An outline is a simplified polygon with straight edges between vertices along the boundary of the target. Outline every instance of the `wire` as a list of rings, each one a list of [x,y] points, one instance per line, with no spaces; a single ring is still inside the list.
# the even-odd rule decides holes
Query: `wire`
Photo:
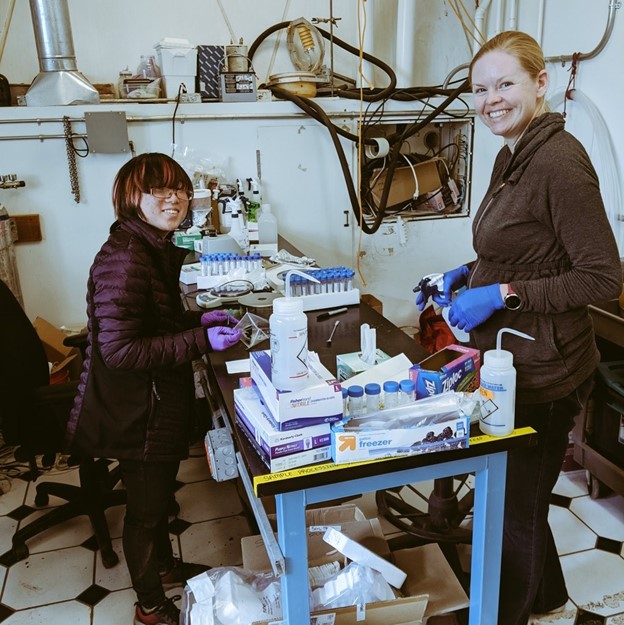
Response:
[[[176,105],[175,105],[172,117],[172,150],[171,157],[174,157],[176,147],[175,130],[176,117],[177,111],[179,106],[182,93],[186,94],[187,90],[184,83],[180,83],[178,88],[178,92],[176,98]]]

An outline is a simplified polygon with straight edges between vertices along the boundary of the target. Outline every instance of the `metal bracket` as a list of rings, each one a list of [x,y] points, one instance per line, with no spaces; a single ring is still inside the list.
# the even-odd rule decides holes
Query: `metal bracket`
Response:
[[[255,494],[251,481],[240,452],[237,452],[238,471],[246,492],[262,537],[274,574],[279,577],[285,573],[285,562],[284,557],[278,544],[262,503]]]

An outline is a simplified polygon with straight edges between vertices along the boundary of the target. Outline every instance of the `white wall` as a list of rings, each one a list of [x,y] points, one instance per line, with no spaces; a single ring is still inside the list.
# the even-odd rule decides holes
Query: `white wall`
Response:
[[[359,237],[357,231],[341,228],[348,199],[326,132],[288,103],[191,104],[180,107],[178,116],[206,116],[176,126],[178,150],[188,147],[221,166],[230,177],[248,177],[256,174],[256,150],[261,148],[268,199],[274,204],[279,223],[293,242],[324,264],[339,262],[356,266],[359,245],[366,254],[362,259],[363,290],[383,299],[386,314],[399,325],[417,324],[411,289],[423,274],[448,269],[472,257],[470,219],[416,222],[408,225],[406,246],[394,245],[388,255],[387,234]],[[15,173],[28,184],[24,189],[0,190],[0,200],[12,214],[40,213],[44,241],[17,245],[18,262],[28,316],[43,315],[56,324],[78,325],[85,322],[84,291],[89,266],[113,219],[109,193],[113,176],[128,156],[92,154],[78,162],[82,200],[76,205],[70,191],[64,142],[60,139],[0,140],[0,174]],[[115,82],[119,69],[136,64],[164,36],[184,37],[195,43],[229,43],[230,37],[216,0],[180,0],[176,3],[144,0],[69,1],[78,67],[93,82]],[[79,121],[86,110],[126,110],[130,136],[139,151],[171,151],[171,122],[146,119],[165,119],[173,113],[173,104],[133,104],[121,106],[104,103],[98,107],[0,108],[0,138],[62,133],[60,120],[64,114]],[[451,69],[470,59],[470,49],[447,2],[418,1],[418,23],[414,25],[415,45],[414,84],[440,84]],[[594,49],[603,33],[610,1],[548,0],[545,14],[543,43],[547,57]],[[617,67],[624,56],[624,15],[617,11],[613,36],[601,56],[580,64],[576,85],[598,105],[614,138],[618,171],[622,172],[622,122],[617,110],[624,94]],[[222,0],[236,35],[249,44],[267,27],[286,18],[327,16],[329,3],[315,3],[312,15],[305,2]],[[12,83],[28,83],[39,72],[28,2],[17,2],[0,69]],[[396,1],[368,0],[366,7],[374,36],[372,53],[392,64],[395,55]],[[501,143],[477,122],[473,157],[472,214],[485,190],[493,158]],[[356,0],[334,0],[335,15],[342,17],[335,34],[357,46]],[[568,108],[569,126],[574,124],[593,157],[600,160],[599,146],[574,102]],[[519,0],[518,28],[536,35],[538,0]],[[265,78],[274,46],[266,44],[254,64],[261,79]],[[336,71],[354,76],[357,59],[336,52]],[[569,64],[551,67],[553,90],[566,86]],[[286,53],[281,49],[271,72],[291,71]],[[488,21],[488,36],[496,31],[499,2],[493,0]],[[358,105],[334,100],[323,105],[337,111]],[[75,132],[85,132],[83,123],[73,123]],[[36,120],[49,118],[55,122],[38,124]],[[509,11],[501,13],[506,28]],[[0,6],[0,25],[3,19],[4,2]]]

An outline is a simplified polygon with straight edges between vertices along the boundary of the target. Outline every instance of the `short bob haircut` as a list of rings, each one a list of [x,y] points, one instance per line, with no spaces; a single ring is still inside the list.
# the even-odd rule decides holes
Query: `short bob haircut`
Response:
[[[516,58],[521,68],[533,79],[537,78],[538,74],[545,69],[545,60],[543,52],[537,41],[529,35],[520,31],[503,31],[492,38],[483,45],[475,55],[470,63],[469,72],[470,79],[472,76],[472,71],[475,63],[487,53],[495,51],[499,51],[504,52]]]
[[[116,176],[113,185],[112,198],[116,218],[121,222],[138,218],[143,219],[145,218],[140,206],[143,193],[148,193],[155,188],[183,189],[189,191],[189,197],[192,197],[193,187],[191,180],[186,172],[179,163],[164,153],[145,153],[135,157],[122,166]]]

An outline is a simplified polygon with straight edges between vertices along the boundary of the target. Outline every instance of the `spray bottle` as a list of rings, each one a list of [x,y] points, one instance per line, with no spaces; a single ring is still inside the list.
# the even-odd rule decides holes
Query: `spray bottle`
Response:
[[[480,393],[483,400],[489,400],[494,404],[493,411],[481,417],[479,425],[482,433],[493,436],[505,436],[513,432],[515,421],[516,372],[513,366],[513,353],[501,349],[503,333],[510,333],[525,339],[536,340],[531,336],[509,328],[502,328],[498,331],[496,349],[486,351],[484,355],[484,363],[480,371]]]
[[[290,270],[286,276],[286,284],[285,297],[275,299],[273,303],[273,312],[269,320],[271,360],[271,375],[273,386],[280,391],[296,391],[306,386],[308,382],[307,346],[308,330],[308,319],[303,310],[303,299],[299,297],[291,297],[290,280],[292,274],[296,274],[313,281],[318,282],[315,278],[297,270]]]

